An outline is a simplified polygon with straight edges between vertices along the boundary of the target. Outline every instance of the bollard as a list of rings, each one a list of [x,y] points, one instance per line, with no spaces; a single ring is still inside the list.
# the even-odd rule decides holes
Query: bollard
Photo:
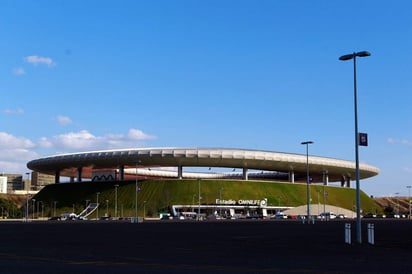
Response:
[[[368,231],[368,243],[372,245],[374,245],[374,224],[369,224],[367,225]]]
[[[351,225],[350,223],[346,223],[345,226],[345,243],[350,244],[351,244]]]

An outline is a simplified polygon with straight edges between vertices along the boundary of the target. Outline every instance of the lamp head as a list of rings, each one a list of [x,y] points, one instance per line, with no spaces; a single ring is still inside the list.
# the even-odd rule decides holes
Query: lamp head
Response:
[[[362,52],[357,52],[356,55],[358,57],[366,57],[371,55],[372,54],[367,51],[360,51]]]
[[[306,141],[301,143],[303,145],[313,144],[315,142],[311,141]]]
[[[346,54],[348,55],[344,55],[340,57],[339,56],[339,60],[344,61],[350,60],[354,58],[354,54]]]
[[[362,51],[358,52],[355,52],[351,54],[347,54],[340,57],[339,56],[339,60],[344,61],[350,60],[356,57],[367,57],[371,55],[371,53],[367,51]]]

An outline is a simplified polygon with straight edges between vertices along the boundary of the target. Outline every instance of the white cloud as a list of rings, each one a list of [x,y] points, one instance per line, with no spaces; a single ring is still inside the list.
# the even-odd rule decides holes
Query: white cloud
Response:
[[[390,137],[387,139],[387,141],[388,143],[393,144],[395,143],[395,139]]]
[[[128,134],[128,138],[132,139],[133,140],[147,140],[156,139],[156,136],[146,134],[140,130],[132,129],[130,129]]]
[[[5,149],[9,149],[7,150],[14,149],[27,149],[32,148],[36,145],[30,140],[26,138],[21,137],[19,138],[5,132],[0,132],[0,149],[4,150]]]
[[[72,123],[72,121],[69,117],[65,116],[59,115],[57,118],[59,124],[62,125],[67,125]]]
[[[49,138],[44,137],[40,139],[38,143],[41,147],[45,148],[69,151],[94,150],[99,150],[119,148],[136,147],[142,145],[141,141],[156,139],[156,136],[150,135],[145,133],[140,130],[130,129],[128,134],[109,134],[102,136],[96,136],[86,130],[82,130],[78,132],[73,132],[62,134]]]
[[[391,144],[399,144],[408,146],[412,146],[412,141],[410,140],[403,139],[399,139],[391,138],[391,137],[387,139],[387,142]]]
[[[25,164],[32,159],[38,157],[37,153],[32,150],[35,146],[33,142],[29,139],[20,137],[16,137],[8,133],[0,132],[0,172],[11,173],[20,173],[27,169]]]
[[[50,137],[43,137],[35,143],[29,139],[22,137],[17,137],[5,132],[0,132],[0,172],[11,173],[23,173],[27,171],[26,163],[32,160],[41,157],[40,154],[46,154],[46,155],[79,151],[98,150],[121,148],[138,147],[144,146],[144,141],[154,139],[157,137],[145,133],[140,130],[130,129],[128,133],[124,134],[108,134],[101,136],[97,136],[86,130],[82,130],[78,132],[71,132]]]
[[[55,63],[51,58],[47,57],[43,57],[35,55],[30,56],[24,57],[24,61],[31,64],[36,65],[46,65],[50,67],[55,65]]]
[[[15,68],[13,71],[13,73],[16,75],[20,75],[18,76],[22,75],[26,74],[26,73],[25,69],[24,69],[20,67],[19,68]]]
[[[43,148],[53,148],[53,144],[50,140],[45,137],[43,137],[38,141],[38,145]]]
[[[37,153],[32,150],[28,149],[18,148],[5,149],[3,147],[0,151],[1,152],[0,161],[5,161],[18,162],[23,161],[25,162],[30,160],[37,156]]]
[[[3,110],[3,113],[10,115],[17,115],[24,114],[24,110],[22,108],[18,108],[14,110],[8,109]]]
[[[406,167],[402,169],[407,173],[411,173],[412,175],[412,167]]]
[[[3,173],[7,173],[22,174],[26,171],[28,170],[26,166],[26,162],[22,162],[4,161],[0,160],[0,165],[1,169],[0,172]]]

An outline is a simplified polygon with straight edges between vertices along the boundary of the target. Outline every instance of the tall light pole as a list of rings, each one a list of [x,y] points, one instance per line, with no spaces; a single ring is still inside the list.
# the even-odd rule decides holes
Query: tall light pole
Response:
[[[360,186],[359,157],[359,143],[358,122],[357,99],[357,93],[356,70],[356,57],[366,57],[372,55],[367,51],[362,51],[360,52],[356,52],[339,57],[339,60],[343,61],[347,61],[353,59],[354,69],[354,105],[355,127],[355,149],[356,171],[356,227],[357,241],[360,245],[362,242],[361,227],[360,193]]]
[[[408,218],[410,221],[411,217],[411,201],[410,190],[412,186],[408,185],[410,186],[406,186],[408,190],[408,196],[409,212]]]
[[[313,144],[315,142],[311,141],[306,141],[301,143],[302,145],[306,145],[306,162],[307,180],[307,221],[309,225],[310,219],[309,221],[310,215],[310,184],[309,169],[308,152],[308,150],[309,144]]]
[[[115,190],[115,218],[117,218],[117,204],[118,200],[117,202],[118,197],[117,192],[119,186],[117,183],[115,186],[114,184]]]

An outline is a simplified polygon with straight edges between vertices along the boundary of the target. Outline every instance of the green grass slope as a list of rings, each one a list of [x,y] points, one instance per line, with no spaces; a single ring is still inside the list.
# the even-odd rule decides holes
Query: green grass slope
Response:
[[[118,216],[135,216],[135,182],[128,181],[126,182],[90,182],[55,184],[47,186],[33,198],[37,201],[42,201],[45,216],[51,216],[54,212],[54,204],[56,204],[56,211],[57,215],[63,212],[73,212],[80,213],[85,207],[87,202],[96,202],[98,191],[100,204],[99,217],[107,213],[114,217],[115,199],[115,185],[119,183],[118,194]],[[220,180],[200,180],[200,188],[201,204],[215,204],[221,192],[221,198],[225,200],[254,199],[252,200],[268,199],[268,205],[294,207],[306,204],[306,184],[295,184],[260,181]],[[174,204],[185,204],[189,205],[198,203],[199,180],[144,180],[139,182],[138,205],[139,216],[143,215],[143,208],[145,208],[147,216],[156,215],[157,212],[167,210],[168,206]],[[355,189],[327,186],[311,185],[311,204],[323,203],[323,191],[327,192],[326,203],[352,210],[355,204]],[[381,208],[369,197],[361,191],[361,205],[363,212],[382,212]]]

